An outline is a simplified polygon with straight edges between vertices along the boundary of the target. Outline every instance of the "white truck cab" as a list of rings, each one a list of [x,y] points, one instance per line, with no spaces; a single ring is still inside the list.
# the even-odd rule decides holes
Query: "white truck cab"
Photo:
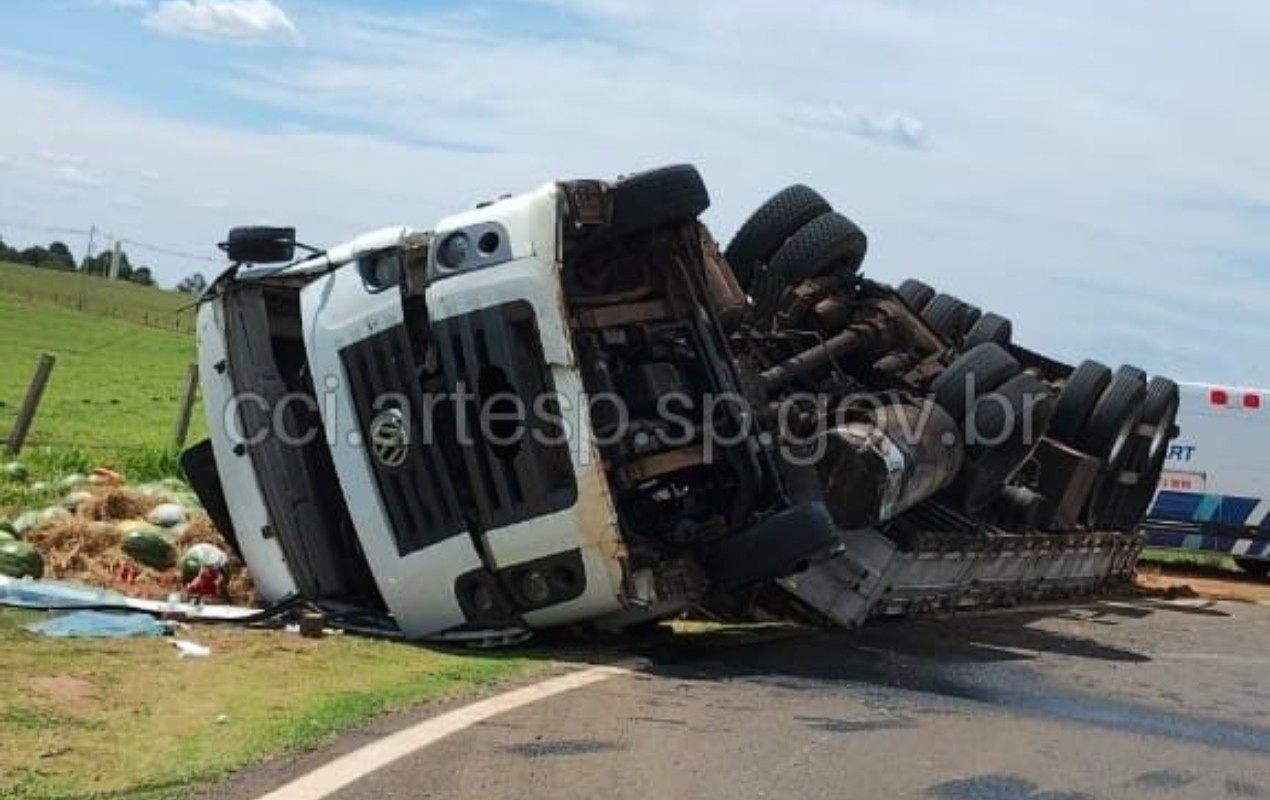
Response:
[[[694,218],[706,201],[689,191],[680,205],[646,202],[664,189],[559,182],[443,219],[430,228],[386,227],[284,267],[239,266],[220,277],[201,300],[198,343],[211,440],[187,455],[187,471],[248,563],[263,599],[272,602],[294,593],[335,606],[380,610],[411,638],[464,629],[540,628],[607,619],[619,627],[687,608],[711,585],[706,566],[732,531],[752,548],[767,540],[775,551],[733,566],[730,581],[749,581],[786,572],[837,545],[834,528],[822,503],[791,504],[779,488],[780,476],[755,455],[752,436],[735,437],[724,449],[721,464],[710,464],[698,439],[655,450],[650,433],[645,452],[616,453],[626,442],[598,441],[593,401],[608,374],[588,376],[578,352],[621,351],[622,391],[641,409],[663,389],[698,397],[708,388],[736,392],[734,364],[716,354],[726,346],[698,303],[718,266],[703,263],[702,231]],[[288,247],[284,228],[232,231],[233,260],[269,262]],[[642,237],[650,249],[638,273],[626,273],[618,234]],[[736,516],[723,521],[712,508],[692,508],[693,492],[729,495]],[[622,532],[615,489],[630,512]]]
[[[1201,551],[1232,555],[1244,570],[1260,575],[1270,573],[1270,435],[1270,390],[1201,383],[1180,383],[1179,437],[1170,445],[1165,468],[1143,527],[1150,546]]]

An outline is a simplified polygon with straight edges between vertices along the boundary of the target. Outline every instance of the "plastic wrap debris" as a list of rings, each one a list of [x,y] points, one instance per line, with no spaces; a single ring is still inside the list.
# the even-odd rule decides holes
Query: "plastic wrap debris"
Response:
[[[177,639],[172,641],[178,650],[178,658],[206,658],[211,656],[211,648],[191,641],[181,639]]]
[[[158,637],[166,635],[169,631],[168,627],[148,614],[142,613],[87,611],[76,611],[24,626],[29,632],[52,638],[123,638]]]
[[[103,608],[141,611],[153,614],[167,614],[195,621],[202,620],[231,621],[251,617],[259,613],[259,609],[224,605],[203,605],[131,598],[114,591],[49,580],[10,579],[0,576],[0,606],[7,606],[42,609],[99,609]]]

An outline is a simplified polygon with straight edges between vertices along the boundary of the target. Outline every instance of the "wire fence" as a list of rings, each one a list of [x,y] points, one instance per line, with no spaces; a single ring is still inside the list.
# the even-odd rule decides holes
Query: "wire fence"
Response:
[[[195,310],[188,306],[172,310],[150,309],[139,309],[133,303],[115,302],[108,298],[97,297],[90,293],[68,293],[36,290],[24,285],[0,278],[0,294],[33,303],[50,303],[67,309],[103,317],[136,323],[148,328],[187,333],[192,333],[195,328]]]

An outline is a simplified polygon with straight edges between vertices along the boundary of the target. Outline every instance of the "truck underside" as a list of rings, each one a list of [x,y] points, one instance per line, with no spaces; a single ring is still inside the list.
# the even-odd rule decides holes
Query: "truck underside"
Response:
[[[426,394],[445,389],[443,371],[428,373],[422,342],[446,342],[473,339],[467,359],[456,349],[456,364],[494,364],[471,375],[478,399],[549,392],[574,367],[587,399],[589,430],[621,542],[621,608],[581,620],[616,628],[664,617],[695,604],[722,615],[792,616],[851,627],[875,616],[1023,601],[1048,594],[1096,591],[1131,574],[1142,543],[1136,531],[1176,431],[1177,386],[1133,367],[1061,364],[1013,343],[1011,322],[911,279],[893,287],[860,274],[868,239],[805,185],[788,187],[759,208],[722,253],[697,217],[710,202],[696,170],[685,165],[616,180],[558,183],[558,310],[574,363],[558,365],[539,346],[544,310],[528,303],[486,307],[470,332],[460,317],[432,320],[438,291],[425,275],[400,274],[400,324],[375,335],[396,338],[370,361],[342,362],[353,384],[353,408],[369,407],[378,391]],[[377,471],[379,495],[395,530],[443,538],[437,513],[450,509],[455,534],[468,531],[495,593],[508,593],[506,613],[488,622],[533,622],[482,534],[561,511],[589,489],[580,462],[537,444],[500,444],[491,436],[466,450],[442,441],[441,458],[416,449],[419,467]],[[299,593],[317,601],[380,612],[393,610],[372,557],[363,552],[346,470],[333,465],[328,430],[300,446],[267,436],[248,450],[271,530]],[[234,389],[264,396],[260,412],[240,406],[237,422],[247,436],[273,423],[296,433],[324,428],[299,297],[312,278],[282,275],[273,280],[224,284],[218,301],[224,353],[206,366],[227,374]],[[513,521],[493,514],[486,498],[504,496],[528,510]],[[422,237],[423,264],[433,265],[445,243]],[[505,341],[490,321],[507,311]],[[287,394],[314,402],[278,405]],[[224,444],[209,459],[232,458]]]

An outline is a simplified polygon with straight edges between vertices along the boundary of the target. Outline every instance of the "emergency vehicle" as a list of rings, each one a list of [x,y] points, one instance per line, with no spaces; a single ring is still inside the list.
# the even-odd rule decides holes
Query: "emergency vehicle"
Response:
[[[1229,554],[1245,572],[1260,576],[1270,575],[1270,465],[1266,455],[1270,448],[1270,389],[1240,388],[1201,383],[1181,383],[1180,388],[1179,437],[1170,444],[1165,468],[1143,527],[1149,546]]]

